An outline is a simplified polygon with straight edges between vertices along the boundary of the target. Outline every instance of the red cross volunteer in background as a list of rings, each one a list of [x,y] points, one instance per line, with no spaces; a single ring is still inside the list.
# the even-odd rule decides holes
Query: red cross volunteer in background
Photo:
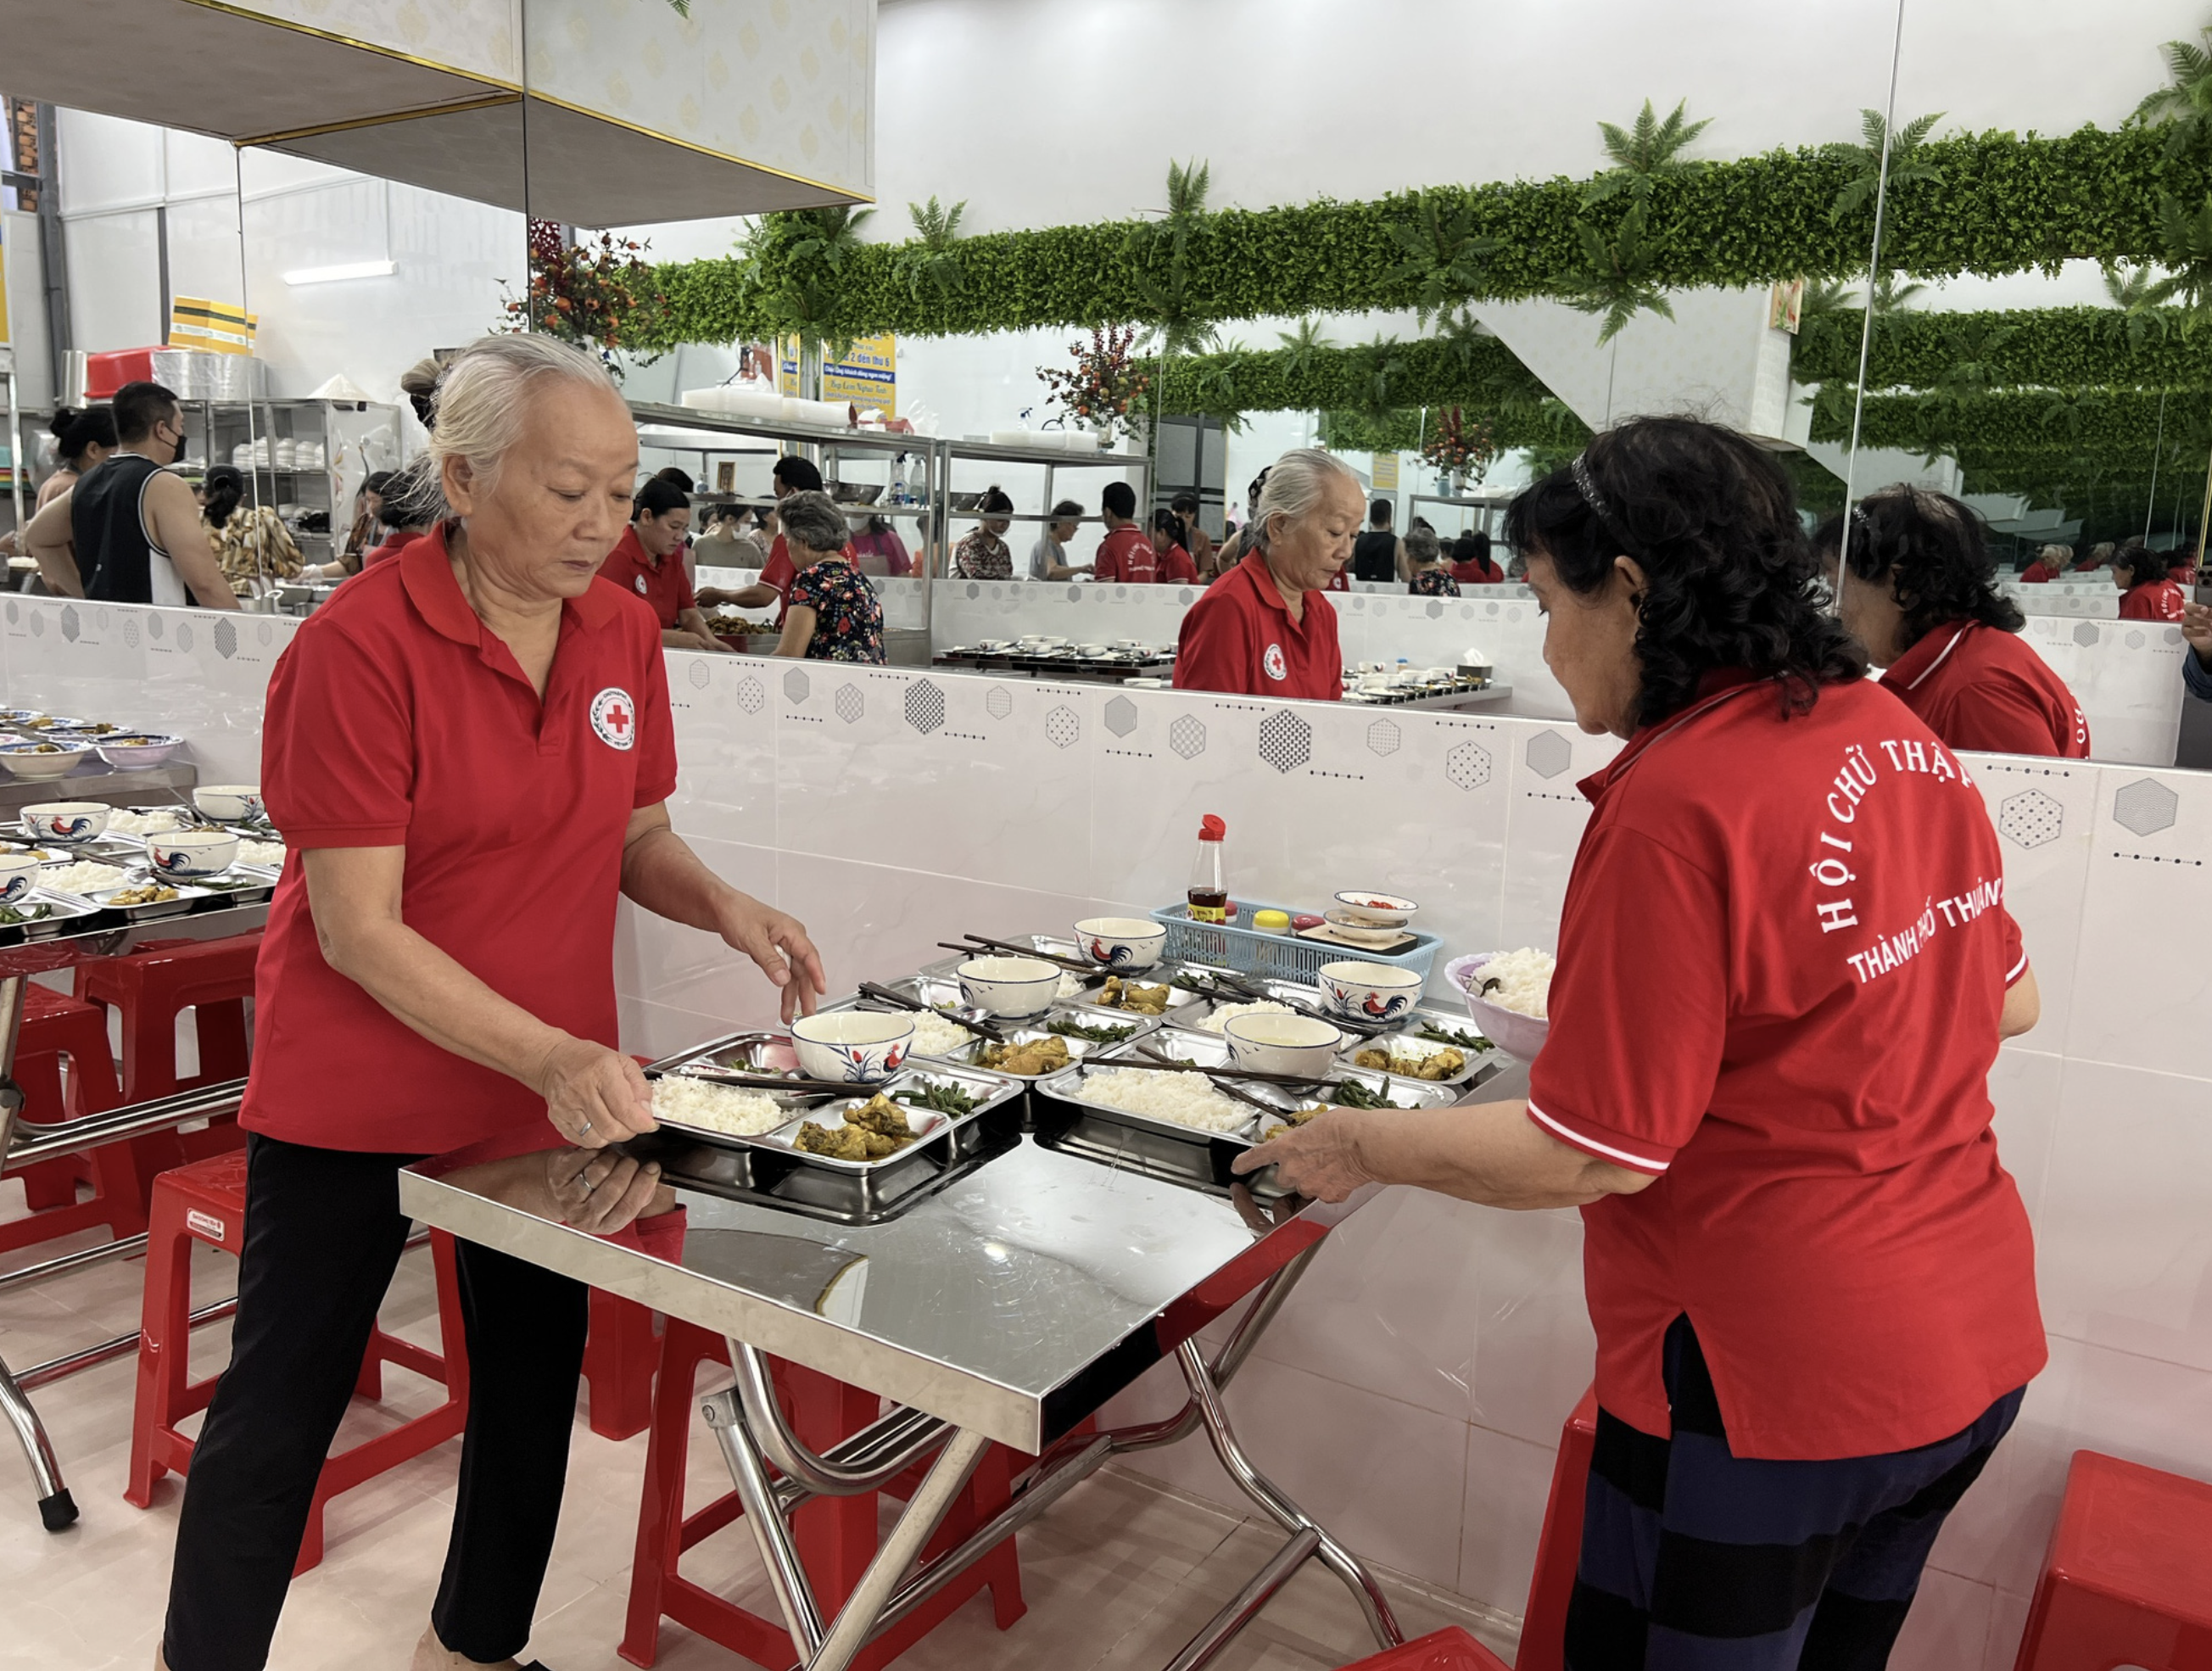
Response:
[[[1583,456],[1516,498],[1506,526],[1547,623],[1544,653],[1585,730],[1626,739],[1613,763],[1580,785],[1593,805],[1565,890],[1545,1040],[1522,1098],[1382,1115],[1340,1108],[1235,1161],[1240,1173],[1275,1164],[1283,1187],[1332,1201],[1370,1182],[1419,1185],[1498,1207],[1581,1207],[1599,1416],[1566,1646],[1575,1665],[1646,1665],[1648,1647],[1675,1671],[1771,1671],[1885,1662],[1946,1514],[1978,1475],[2045,1359],[2029,1224],[2016,1185],[2000,1162],[1987,1080],[2002,1040],[2035,1024],[2036,985],[2002,899],[2002,857],[1981,794],[1929,728],[1866,673],[1865,653],[1813,599],[1814,565],[1784,470],[1747,437],[1687,418],[1643,418],[1595,438]]]
[[[683,544],[691,525],[689,497],[673,483],[654,477],[640,486],[634,495],[631,521],[599,571],[603,577],[645,600],[654,612],[665,647],[721,652],[732,647],[714,635],[696,599],[683,556]]]
[[[1334,605],[1322,594],[1340,577],[1367,510],[1360,479],[1334,455],[1320,449],[1298,449],[1284,455],[1267,472],[1249,536],[1255,549],[1213,584],[1184,616],[1172,682],[1176,688],[1334,702],[1341,696],[1342,665]]]
[[[162,1662],[173,1671],[264,1662],[320,1470],[408,1230],[396,1176],[412,1159],[484,1142],[508,1156],[488,1170],[509,1200],[597,1234],[671,1206],[656,1173],[606,1147],[655,1126],[647,1081],[618,1045],[612,962],[617,899],[724,938],[780,987],[784,1016],[812,1007],[824,975],[801,925],[715,878],[669,826],[676,763],[659,623],[647,602],[599,574],[631,505],[636,434],[623,400],[598,362],[546,336],[487,337],[458,356],[440,382],[432,444],[454,519],[349,584],[301,630],[276,667],[266,702],[263,793],[289,848],[257,970],[257,1043],[240,1119],[248,1135],[248,1208],[232,1352],[195,1449],[179,1522]],[[587,1314],[583,1285],[466,1242],[458,1247],[471,1393],[451,1546],[415,1669],[508,1662],[526,1646],[559,1513]]]

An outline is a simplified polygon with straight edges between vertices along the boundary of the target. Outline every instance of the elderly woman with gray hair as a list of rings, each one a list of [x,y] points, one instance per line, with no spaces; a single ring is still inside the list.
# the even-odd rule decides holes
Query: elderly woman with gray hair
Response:
[[[419,1157],[483,1145],[476,1186],[590,1233],[612,1234],[672,1205],[656,1172],[609,1146],[656,1126],[648,1083],[618,1047],[612,961],[617,899],[722,937],[781,987],[784,1016],[811,1006],[823,973],[801,925],[717,878],[670,828],[675,760],[658,621],[646,603],[597,576],[629,512],[638,444],[628,410],[598,362],[544,336],[487,337],[460,354],[441,380],[431,441],[451,519],[349,582],[301,629],[276,668],[266,700],[263,787],[289,846],[257,970],[257,1045],[239,1121],[249,1133],[246,1228],[231,1355],[194,1449],[179,1522],[161,1664],[179,1671],[242,1671],[264,1663],[320,1472],[408,1231],[397,1173]],[[454,1521],[441,1583],[412,1667],[514,1666],[526,1643],[559,1513],[587,1313],[582,1284],[465,1243],[456,1250],[471,1387]]]
[[[789,586],[785,621],[775,656],[880,665],[885,664],[882,609],[875,592],[845,550],[848,531],[844,513],[825,492],[803,491],[787,495],[780,505],[787,548],[796,573]]]
[[[1367,510],[1363,484],[1349,467],[1328,451],[1307,447],[1285,453],[1267,472],[1248,533],[1253,550],[1212,586],[1183,618],[1174,675],[1175,687],[1266,696],[1334,700],[1340,696],[1342,667],[1334,607],[1322,594],[1342,573]]]

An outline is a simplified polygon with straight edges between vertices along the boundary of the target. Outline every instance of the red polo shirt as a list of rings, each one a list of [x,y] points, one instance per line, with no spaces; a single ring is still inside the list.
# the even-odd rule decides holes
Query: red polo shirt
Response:
[[[1175,688],[1216,690],[1253,696],[1330,701],[1340,699],[1342,665],[1334,606],[1315,591],[1304,594],[1302,621],[1293,622],[1261,556],[1255,552],[1218,580],[1187,612],[1182,624],[1173,681]]]
[[[1607,769],[1580,786],[1593,804],[1564,901],[1548,1041],[1531,1071],[1530,1119],[1575,1148],[1656,1177],[1644,1190],[1585,1206],[1585,1291],[1598,1341],[1596,1388],[1601,1405],[1644,1432],[1670,1433],[1661,1344],[1673,1318],[1688,1314],[1711,1367],[1734,1454],[1760,1459],[1842,1459],[1917,1447],[1959,1431],[2045,1364],[2029,1224],[2014,1182],[1999,1163],[1987,1085],[2006,989],[2027,968],[2018,930],[2002,906],[2002,857],[1982,799],[1949,751],[1889,693],[1864,680],[1826,687],[1810,714],[1784,719],[1773,684],[1736,683],[1638,735]]]
[[[665,800],[675,786],[674,748],[658,625],[642,602],[602,580],[562,607],[559,641],[542,702],[505,643],[483,629],[453,578],[441,530],[343,586],[301,628],[276,667],[266,700],[262,781],[270,815],[291,848],[273,901],[256,975],[256,1046],[240,1123],[283,1140],[341,1150],[428,1153],[530,1128],[544,1119],[544,1099],[515,1080],[449,1053],[415,1032],[322,958],[298,855],[315,848],[403,847],[404,921],[497,992],[547,1024],[613,1047],[617,1040],[612,942],[623,837],[633,811]]]
[[[2042,584],[2052,582],[2056,578],[2056,571],[2039,558],[2020,574],[2020,581],[2024,584]]]
[[[653,611],[663,631],[677,628],[680,612],[696,607],[695,592],[679,549],[657,562],[644,550],[633,521],[602,566],[599,576],[644,599]]]
[[[1505,577],[1503,569],[1494,563],[1477,561],[1466,562],[1454,562],[1448,566],[1452,577],[1462,584],[1502,584]]]
[[[425,536],[420,532],[393,530],[378,545],[366,552],[363,558],[363,568],[395,557],[408,545]]]
[[[1157,579],[1161,561],[1146,532],[1130,522],[1109,532],[1101,540],[1094,558],[1094,578],[1097,582],[1152,583]]]
[[[1927,633],[1885,672],[1881,681],[1951,749],[2087,758],[2090,739],[2085,715],[2063,679],[2017,635],[1982,623],[1948,623]]]
[[[2182,620],[2185,599],[2181,587],[2170,580],[2136,585],[2121,596],[2118,617],[2124,620],[2173,623]]]
[[[1167,552],[1160,556],[1156,579],[1158,584],[1194,585],[1197,582],[1196,568],[1189,553],[1182,545],[1172,544]]]

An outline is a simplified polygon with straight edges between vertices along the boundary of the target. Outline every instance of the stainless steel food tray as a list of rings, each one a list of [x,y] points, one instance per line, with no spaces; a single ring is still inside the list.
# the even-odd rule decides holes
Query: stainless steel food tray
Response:
[[[57,938],[76,931],[82,920],[98,914],[98,907],[75,896],[33,890],[22,902],[26,905],[42,905],[49,908],[49,914],[36,921],[15,924],[0,924],[0,946],[9,946]]]
[[[1101,1049],[1109,1048],[1084,1039],[1052,1034],[1043,1024],[1053,1012],[1038,1019],[1036,1024],[1018,1026],[1001,1024],[1000,1030],[1006,1042],[1025,1044],[1058,1036],[1064,1043],[1073,1061],[1078,1065]],[[977,1059],[994,1042],[980,1038],[957,1054],[939,1059],[966,1068],[1004,1075],[1024,1085],[1040,1083],[1051,1075],[1018,1075],[1002,1068],[988,1067]]]
[[[669,1182],[727,1199],[852,1226],[885,1223],[1019,1144],[1026,1089],[1018,1080],[934,1066],[893,1076],[885,1091],[933,1084],[956,1084],[983,1097],[971,1114],[951,1119],[923,1139],[878,1162],[854,1163],[797,1150],[787,1139],[746,1139],[668,1126],[621,1145],[631,1156],[659,1161]],[[864,1097],[793,1098],[801,1107],[787,1131],[806,1118],[826,1121],[868,1100]]]
[[[159,878],[134,871],[125,882],[87,896],[79,896],[99,910],[133,923],[187,914],[198,908],[198,902],[219,896],[215,891],[192,884]],[[150,885],[173,890],[173,899],[129,905],[112,903],[113,895]]]
[[[1230,1168],[1237,1156],[1254,1145],[1258,1110],[1240,1127],[1227,1132],[1212,1132],[1088,1101],[1081,1093],[1093,1063],[1083,1063],[1037,1083],[1030,1103],[1033,1139],[1042,1145],[1178,1184],[1214,1193],[1225,1193],[1237,1180]],[[1110,1059],[1101,1057],[1095,1066],[1111,1066]]]

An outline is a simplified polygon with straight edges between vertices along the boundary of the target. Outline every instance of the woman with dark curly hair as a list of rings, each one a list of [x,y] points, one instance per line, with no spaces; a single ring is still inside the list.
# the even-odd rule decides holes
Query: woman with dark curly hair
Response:
[[[1686,418],[1649,418],[1613,429],[1514,502],[1506,526],[1547,622],[1545,653],[1584,729],[1626,739],[1613,762],[1581,785],[1593,806],[1566,890],[1545,1042],[1523,1099],[1383,1115],[1339,1108],[1237,1160],[1240,1171],[1275,1164],[1283,1186],[1331,1201],[1370,1182],[1411,1183],[1504,1208],[1581,1207],[1600,1412],[1565,1660],[1576,1671],[1663,1664],[1674,1671],[1768,1671],[1884,1664],[1941,1524],[2009,1427],[2045,1353],[2027,1215],[1996,1152],[1986,1079],[2002,1038],[2033,1025],[2036,987],[2002,902],[2002,856],[1980,794],[1940,740],[1865,671],[1864,653],[1821,608],[1817,571],[1780,466],[1735,433]]]
[[[2172,579],[2171,554],[2152,550],[2138,539],[2131,539],[2119,548],[2112,559],[2112,577],[2121,593],[2119,619],[2176,623],[2183,620],[2185,599],[2180,586]]]
[[[2021,611],[1996,590],[1996,571],[1978,517],[1962,502],[1939,492],[1899,484],[1869,495],[1849,515],[1849,576],[1838,572],[1846,518],[1832,516],[1815,532],[1814,548],[1837,592],[1838,616],[1884,673],[1881,682],[1951,748],[2078,758],[2089,756],[2088,724],[2072,693],[2047,663],[2018,636],[2026,623]]]

